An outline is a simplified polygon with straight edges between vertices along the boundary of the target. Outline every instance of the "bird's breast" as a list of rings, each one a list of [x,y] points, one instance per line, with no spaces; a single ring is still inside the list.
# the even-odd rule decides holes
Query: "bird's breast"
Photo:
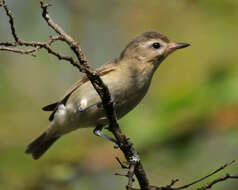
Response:
[[[115,103],[115,107],[118,119],[119,118],[120,118],[130,111],[142,100],[146,93],[149,87],[150,83],[150,78],[146,78],[142,75],[136,71],[132,72],[131,70],[127,70],[123,72],[118,72],[116,75],[116,80],[106,81],[105,82],[108,86],[112,96],[112,98]]]
[[[136,73],[129,70],[116,70],[105,75],[101,77],[104,82],[108,87],[113,101],[115,106],[116,113],[118,118],[122,117],[134,108],[142,99],[145,95],[148,89],[150,82],[150,80],[143,78]],[[68,118],[67,120],[75,124],[74,127],[83,127],[94,126],[98,124],[102,124],[103,125],[107,124],[107,121],[104,110],[102,106],[100,106],[101,100],[99,96],[93,87],[90,82],[86,82],[73,93],[70,97],[66,105],[68,112],[67,116]]]

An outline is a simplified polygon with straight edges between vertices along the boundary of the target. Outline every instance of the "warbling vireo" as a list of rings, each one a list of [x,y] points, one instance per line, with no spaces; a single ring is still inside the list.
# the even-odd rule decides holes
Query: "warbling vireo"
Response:
[[[134,38],[121,53],[120,57],[104,65],[97,70],[103,81],[109,88],[115,107],[118,120],[133,109],[143,98],[147,92],[151,82],[152,77],[155,71],[164,59],[171,53],[177,49],[181,49],[190,45],[186,43],[176,43],[171,41],[165,36],[155,31],[148,31]],[[26,153],[32,154],[34,159],[38,159],[57,139],[63,135],[79,128],[91,127],[95,127],[94,134],[113,140],[101,132],[103,126],[107,125],[108,121],[105,115],[104,110],[101,104],[101,100],[99,96],[88,79],[84,76],[81,80],[74,84],[62,99],[55,103],[44,107],[43,110],[48,111],[52,111],[50,118],[51,123],[49,128],[40,136],[28,145]]]

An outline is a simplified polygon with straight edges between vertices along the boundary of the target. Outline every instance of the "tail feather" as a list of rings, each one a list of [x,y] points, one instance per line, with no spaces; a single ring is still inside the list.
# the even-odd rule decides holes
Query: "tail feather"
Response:
[[[26,150],[25,153],[30,154],[32,154],[32,157],[36,160],[40,158],[49,148],[59,137],[60,136],[56,137],[47,138],[47,132],[44,132],[44,133],[34,140],[28,145]]]

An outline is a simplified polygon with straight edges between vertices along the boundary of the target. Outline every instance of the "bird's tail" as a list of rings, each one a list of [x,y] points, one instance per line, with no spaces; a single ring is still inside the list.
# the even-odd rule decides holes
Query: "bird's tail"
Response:
[[[47,131],[45,132],[43,132],[40,136],[35,139],[28,145],[26,150],[25,153],[30,154],[32,154],[32,157],[36,160],[40,158],[50,147],[59,137],[60,136],[54,137],[50,137],[47,135]]]

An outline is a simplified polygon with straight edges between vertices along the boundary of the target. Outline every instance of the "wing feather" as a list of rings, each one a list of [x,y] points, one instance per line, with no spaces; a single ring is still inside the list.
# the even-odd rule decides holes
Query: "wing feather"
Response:
[[[57,102],[48,105],[43,107],[42,109],[45,111],[52,111],[51,115],[50,115],[49,119],[51,122],[54,118],[54,115],[57,110],[59,105],[62,104],[66,104],[68,99],[72,93],[76,90],[83,84],[88,81],[88,80],[87,76],[84,76],[81,80],[77,81],[66,93],[64,97]],[[104,65],[98,69],[96,70],[100,76],[102,76],[110,72],[115,70],[115,67],[117,63],[117,61],[113,61],[115,62],[110,62]]]

